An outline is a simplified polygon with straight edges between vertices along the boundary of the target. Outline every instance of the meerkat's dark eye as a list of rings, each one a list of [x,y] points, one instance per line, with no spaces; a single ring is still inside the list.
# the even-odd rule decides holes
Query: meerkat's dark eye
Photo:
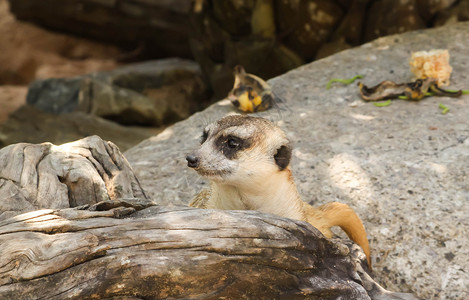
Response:
[[[202,135],[201,138],[201,139],[200,143],[202,144],[207,140],[208,136],[208,131],[204,130]]]
[[[238,138],[230,136],[230,138],[229,136],[226,142],[229,148],[234,149],[239,147],[240,145],[240,140]]]
[[[220,135],[215,141],[215,145],[219,151],[229,159],[234,159],[238,153],[242,150],[250,147],[251,143],[250,139],[242,139],[236,136],[230,135]]]

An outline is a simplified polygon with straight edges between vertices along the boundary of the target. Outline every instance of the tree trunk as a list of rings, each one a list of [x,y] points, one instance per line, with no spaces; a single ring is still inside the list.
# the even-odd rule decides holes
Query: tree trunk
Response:
[[[334,299],[342,295],[346,299],[368,299],[367,293],[361,285],[353,263],[347,254],[348,248],[342,248],[322,237],[320,233],[306,223],[288,220],[255,212],[236,212],[152,206],[133,215],[129,218],[118,218],[134,212],[135,208],[122,206],[100,211],[101,207],[94,205],[95,211],[74,209],[54,210],[41,210],[20,215],[0,223],[0,294],[3,299],[66,299],[106,298],[121,296],[130,296],[143,299],[173,298],[178,299],[196,298],[215,299],[226,297],[232,299],[271,299],[284,297]]]

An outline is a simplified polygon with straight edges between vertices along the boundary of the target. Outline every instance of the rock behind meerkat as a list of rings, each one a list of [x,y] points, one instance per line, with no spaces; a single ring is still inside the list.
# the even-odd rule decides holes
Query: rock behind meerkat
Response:
[[[369,266],[371,270],[370,250],[365,229],[361,220],[352,208],[345,204],[334,202],[317,207],[312,206],[301,200],[292,175],[290,167],[292,148],[283,130],[268,120],[256,117],[237,115],[232,115],[223,118],[207,126],[203,132],[200,148],[186,157],[189,166],[211,182],[210,189],[202,190],[189,205],[193,207],[212,209],[243,210],[254,210],[308,222],[319,230],[327,239],[332,237],[331,227],[338,226],[347,233],[350,238],[362,248],[366,255]]]

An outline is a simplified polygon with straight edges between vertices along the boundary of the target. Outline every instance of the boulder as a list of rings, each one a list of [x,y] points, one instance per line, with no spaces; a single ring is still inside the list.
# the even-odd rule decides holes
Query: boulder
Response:
[[[102,42],[109,42],[128,48],[143,45],[145,52],[152,53],[152,57],[166,57],[170,56],[191,57],[188,41],[188,33],[190,29],[189,17],[193,0],[160,1],[144,0],[129,1],[97,0],[60,1],[54,0],[35,1],[27,0],[15,0],[10,2],[10,10],[20,20],[31,22],[56,30],[69,32],[77,35],[91,37]]]
[[[24,105],[10,115],[8,120],[0,127],[0,147],[4,147],[11,144],[22,142],[34,143],[51,142],[57,144],[61,144],[74,141],[92,135],[100,135],[103,139],[112,141],[123,151],[135,145],[141,141],[155,134],[159,133],[162,129],[154,128],[123,126],[102,118],[80,112],[76,112],[57,115],[45,113],[29,105]]]
[[[369,10],[365,28],[365,40],[368,41],[375,39],[382,36],[410,31],[419,29],[426,28],[426,24],[422,19],[419,13],[417,0],[403,1],[384,0],[382,1],[373,1]]]
[[[456,2],[463,2],[465,1],[449,0],[434,1],[432,0],[417,0],[417,3],[420,16],[421,15],[425,22],[431,22],[437,26],[440,26],[432,19],[439,13],[444,13],[448,11],[453,10]]]
[[[435,26],[441,26],[449,24],[453,24],[459,22],[465,21],[469,21],[469,0],[461,0],[454,5],[447,9],[443,11],[439,11],[436,15],[434,22]]]
[[[385,37],[301,67],[269,81],[275,93],[285,99],[288,110],[272,110],[256,114],[278,123],[286,132],[293,144],[292,168],[301,197],[315,206],[337,200],[354,208],[363,220],[369,236],[374,266],[374,275],[387,289],[414,292],[421,299],[468,299],[469,295],[466,285],[469,280],[469,239],[469,204],[467,178],[469,170],[469,126],[467,120],[469,113],[468,94],[457,98],[426,98],[418,102],[394,101],[388,107],[377,107],[360,99],[357,86],[335,83],[329,91],[325,86],[331,78],[349,78],[361,74],[366,85],[372,86],[384,80],[407,82],[413,78],[408,64],[411,51],[447,48],[450,52],[453,71],[451,82],[454,89],[469,88],[467,53],[469,46],[469,22],[455,25]],[[188,167],[185,156],[198,146],[202,130],[207,124],[236,111],[228,101],[222,101],[128,150],[125,154],[149,197],[162,205],[186,205],[207,183]],[[439,108],[440,102],[451,109],[446,115]]]
[[[157,126],[186,118],[196,111],[200,110],[208,105],[209,97],[207,86],[204,82],[198,65],[192,61],[176,59],[166,59],[130,65],[107,72],[99,72],[72,78],[53,78],[34,81],[30,86],[27,97],[27,103],[45,112],[56,114],[75,112],[83,112],[109,119],[125,125],[146,125]]]
[[[283,39],[285,45],[307,60],[311,61],[314,57],[317,50],[329,37],[332,33],[334,29],[339,23],[344,14],[342,7],[333,1],[314,0],[312,1],[278,1],[277,11],[278,15],[279,32],[284,34]]]

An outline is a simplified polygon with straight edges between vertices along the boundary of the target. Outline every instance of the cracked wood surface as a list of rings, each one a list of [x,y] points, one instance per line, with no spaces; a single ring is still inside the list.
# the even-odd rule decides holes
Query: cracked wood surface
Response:
[[[285,297],[333,299],[342,296],[346,299],[369,299],[345,246],[341,247],[326,239],[309,224],[254,212],[203,210],[188,208],[168,208],[152,206],[137,212],[133,207],[118,206],[104,211],[94,211],[79,209],[43,210],[26,213],[0,222],[0,295],[6,299],[76,299],[120,297],[124,296],[149,299],[173,298],[178,299],[196,298],[213,299],[228,297],[232,299],[254,298],[259,299]],[[115,218],[130,214],[127,218]]]
[[[113,143],[104,141],[95,135],[78,141],[57,146],[49,143],[37,144],[20,143],[8,146],[0,150],[0,220],[7,218],[22,212],[45,208],[66,208],[95,203],[106,200],[112,200],[120,198],[146,197],[128,162]]]

